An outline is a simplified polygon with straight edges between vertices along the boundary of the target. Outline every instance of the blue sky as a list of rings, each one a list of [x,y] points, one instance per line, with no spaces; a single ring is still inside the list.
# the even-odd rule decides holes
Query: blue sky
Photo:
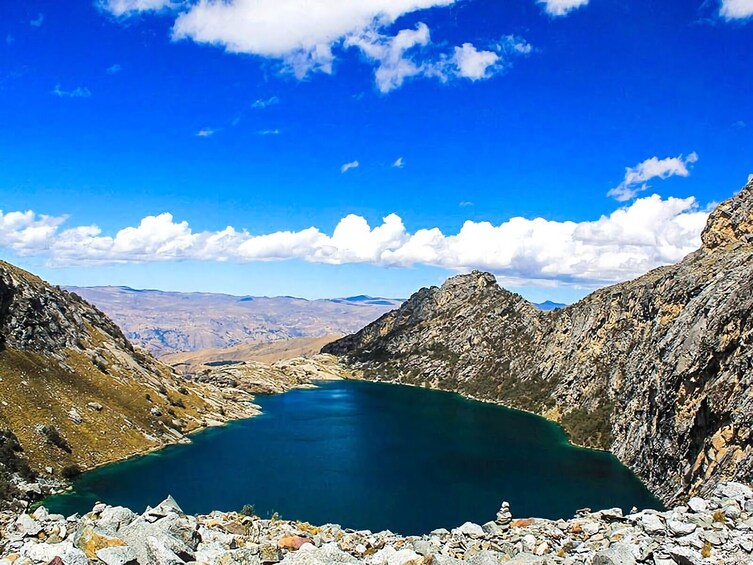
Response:
[[[138,287],[315,297],[357,294],[400,296],[474,267],[493,271],[503,284],[536,301],[546,298],[570,301],[599,286],[633,277],[655,266],[676,261],[696,246],[708,206],[734,194],[753,171],[753,77],[749,71],[753,46],[753,0],[664,0],[413,0],[172,2],[164,0],[31,1],[0,4],[0,256],[59,284],[122,284]]]

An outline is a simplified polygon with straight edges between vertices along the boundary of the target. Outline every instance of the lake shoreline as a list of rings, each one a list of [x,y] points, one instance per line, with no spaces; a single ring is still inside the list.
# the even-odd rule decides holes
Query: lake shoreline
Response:
[[[186,502],[191,512],[207,512],[211,509],[231,510],[249,502],[265,513],[276,511],[309,520],[346,522],[358,527],[397,527],[390,517],[395,514],[385,499],[365,499],[359,493],[366,487],[396,498],[438,492],[457,501],[443,510],[446,519],[424,522],[414,512],[397,511],[409,532],[465,517],[470,520],[490,510],[476,501],[496,499],[513,490],[539,492],[522,500],[514,493],[511,499],[525,514],[552,519],[567,516],[580,507],[620,506],[663,509],[661,503],[609,453],[572,447],[560,427],[543,417],[492,403],[483,403],[454,393],[355,379],[317,383],[321,394],[304,388],[258,398],[263,418],[244,418],[213,428],[219,435],[192,434],[192,442],[141,455],[164,454],[155,459],[139,455],[86,473],[75,481],[76,490],[43,501],[57,512],[74,513],[100,500],[130,506],[170,493]],[[175,476],[191,469],[178,486],[164,485],[164,476]],[[328,497],[335,491],[341,498],[337,507],[325,513]],[[221,469],[247,469],[242,478],[234,479]],[[354,507],[363,506],[355,519],[348,504],[349,496]],[[363,515],[369,503],[377,514],[368,519]],[[553,464],[561,470],[549,477],[544,470]],[[427,468],[436,469],[430,478],[416,475]],[[282,488],[291,495],[265,492]],[[186,491],[179,485],[187,481],[194,486]],[[140,482],[151,484],[148,497]],[[558,485],[569,494],[555,494]],[[215,469],[202,461],[216,461]],[[371,465],[387,454],[378,467]],[[334,468],[325,461],[340,461]],[[416,452],[416,441],[423,446]]]

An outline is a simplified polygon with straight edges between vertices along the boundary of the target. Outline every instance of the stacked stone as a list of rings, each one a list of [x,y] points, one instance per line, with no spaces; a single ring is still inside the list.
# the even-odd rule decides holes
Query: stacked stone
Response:
[[[512,520],[512,512],[511,514],[509,503],[505,501],[498,512],[496,518],[495,523],[503,529],[508,529]]]

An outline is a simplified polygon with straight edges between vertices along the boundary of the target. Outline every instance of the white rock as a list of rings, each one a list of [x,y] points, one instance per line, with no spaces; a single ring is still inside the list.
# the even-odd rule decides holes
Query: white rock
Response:
[[[387,545],[369,558],[368,563],[374,565],[404,565],[412,561],[421,558],[418,554],[411,550],[406,548],[397,551],[393,546]]]
[[[114,547],[109,547],[98,550],[96,553],[97,558],[102,561],[106,565],[127,565],[134,562],[136,559],[136,555],[132,548],[125,546],[116,546]]]
[[[465,535],[473,537],[480,537],[484,535],[484,531],[482,527],[476,524],[469,522],[467,522],[459,527],[452,530],[452,534],[457,535]]]
[[[527,534],[522,538],[522,542],[524,550],[528,552],[532,552],[537,545],[537,541],[535,537],[531,534]]]
[[[652,514],[646,514],[644,513],[641,517],[641,524],[646,532],[650,534],[665,532],[665,527],[664,523],[662,519],[656,515]]]
[[[601,531],[602,527],[598,522],[589,521],[581,524],[582,531],[589,536],[593,536]]]
[[[75,408],[72,408],[68,413],[68,418],[76,424],[81,424],[82,422],[82,418],[81,416]]]
[[[41,521],[45,521],[49,516],[49,512],[44,506],[40,506],[33,512],[32,517],[36,520]]]
[[[678,520],[668,520],[667,527],[670,533],[676,537],[689,535],[695,531],[696,525],[692,523],[683,522]]]
[[[692,511],[698,513],[708,511],[708,504],[703,498],[693,497],[688,501],[688,505]]]
[[[747,500],[753,499],[753,489],[743,484],[732,482],[724,483],[717,487],[716,492],[723,497],[736,499],[738,502],[743,503]]]
[[[80,550],[76,548],[69,542],[65,542],[58,544],[49,544],[39,543],[32,546],[26,546],[22,554],[36,562],[50,563],[56,557],[60,557],[63,561],[65,565],[88,565],[88,560],[85,554]]]
[[[27,536],[36,536],[43,529],[40,523],[33,519],[28,515],[24,513],[19,516],[16,521],[16,529],[21,533]]]

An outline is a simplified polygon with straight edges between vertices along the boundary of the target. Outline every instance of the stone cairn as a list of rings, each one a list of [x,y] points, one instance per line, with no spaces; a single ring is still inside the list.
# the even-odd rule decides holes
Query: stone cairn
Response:
[[[512,512],[511,514],[509,503],[505,501],[502,505],[496,516],[495,522],[501,528],[505,530],[509,528],[512,521]]]

